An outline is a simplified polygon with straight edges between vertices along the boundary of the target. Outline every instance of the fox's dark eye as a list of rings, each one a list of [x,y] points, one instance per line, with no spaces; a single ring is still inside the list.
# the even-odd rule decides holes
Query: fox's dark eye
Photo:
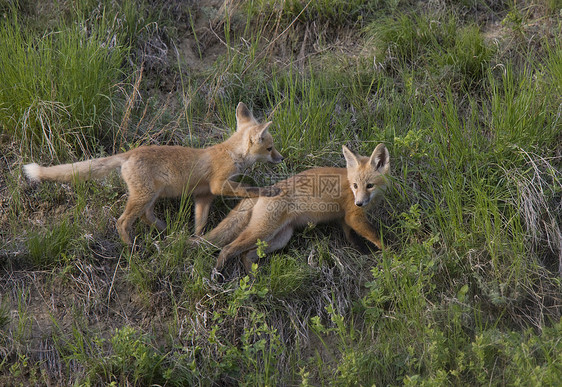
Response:
[[[272,151],[273,147],[270,147],[268,148],[267,149],[268,152]]]
[[[366,185],[366,188],[369,189],[373,188],[374,185],[370,183]]]
[[[354,183],[353,186],[356,190],[358,187],[357,183]]]

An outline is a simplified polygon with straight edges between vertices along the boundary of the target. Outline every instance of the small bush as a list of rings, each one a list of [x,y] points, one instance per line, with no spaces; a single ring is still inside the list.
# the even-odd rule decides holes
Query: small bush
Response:
[[[403,14],[395,18],[389,17],[375,23],[367,30],[376,36],[376,42],[379,53],[382,57],[386,56],[387,60],[398,60],[399,63],[411,64],[424,63],[428,52],[443,47],[451,47],[454,43],[457,30],[457,23],[454,17],[443,18],[438,16],[410,14]]]
[[[437,64],[441,66],[447,65],[452,66],[454,70],[461,74],[468,82],[481,80],[487,72],[487,66],[491,59],[493,51],[485,42],[478,26],[474,25],[469,25],[458,30],[454,40],[450,47],[444,47],[444,53],[439,53],[435,59]]]
[[[36,268],[50,268],[67,263],[69,257],[65,254],[75,236],[74,227],[67,219],[56,225],[51,225],[47,231],[31,232],[27,239],[27,245],[31,261]]]
[[[415,81],[419,83],[421,88],[427,88],[426,82],[438,84],[454,84],[456,89],[465,88],[486,78],[488,64],[492,58],[494,51],[484,40],[483,36],[478,26],[474,24],[462,26],[455,16],[451,15],[411,14],[404,14],[396,18],[387,18],[372,25],[368,30],[374,37],[374,43],[377,49],[377,59],[393,72],[401,72],[408,75],[412,72],[411,79],[404,75],[407,87]],[[423,66],[427,71],[418,73],[415,69]]]
[[[121,384],[146,385],[159,384],[165,381],[162,372],[162,364],[164,357],[156,352],[149,344],[150,340],[128,325],[116,330],[110,340],[111,346],[111,355],[98,359],[99,364],[93,364],[91,375],[91,380],[95,380],[99,378],[108,382],[115,381]]]
[[[271,294],[276,297],[294,297],[298,295],[306,295],[310,290],[309,286],[311,282],[310,274],[308,266],[293,257],[286,255],[274,255],[269,259],[265,259],[263,263],[269,266],[270,272],[264,279],[270,282],[269,286]]]

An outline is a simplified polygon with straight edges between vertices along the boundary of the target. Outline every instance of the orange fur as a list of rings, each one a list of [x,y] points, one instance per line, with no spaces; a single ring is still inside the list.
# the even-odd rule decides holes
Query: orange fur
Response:
[[[34,164],[24,165],[24,171],[29,178],[36,181],[49,180],[68,182],[74,179],[87,180],[93,178],[100,178],[119,168],[123,179],[127,184],[129,196],[124,212],[117,221],[117,229],[123,241],[127,244],[132,245],[131,235],[132,225],[138,217],[162,230],[166,228],[166,223],[155,216],[153,210],[155,201],[160,197],[176,197],[185,192],[193,196],[195,203],[195,233],[201,234],[206,223],[211,203],[215,195],[246,197],[255,197],[276,194],[276,190],[245,186],[230,179],[257,161],[279,163],[284,159],[273,146],[273,139],[267,128],[272,123],[259,124],[245,104],[240,103],[236,109],[237,131],[226,141],[204,149],[197,149],[179,146],[143,146],[121,154],[69,164],[45,167]]]
[[[216,269],[220,270],[227,261],[240,254],[245,253],[243,258],[246,270],[250,269],[252,262],[257,259],[256,245],[257,239],[267,242],[266,253],[285,247],[296,228],[312,223],[320,223],[336,220],[341,222],[347,238],[350,239],[350,229],[354,231],[380,248],[383,248],[376,232],[368,221],[365,211],[375,198],[385,187],[390,169],[389,152],[383,144],[379,144],[370,157],[356,156],[344,146],[343,150],[347,163],[347,168],[317,168],[308,170],[275,184],[282,192],[276,197],[264,197],[242,200],[215,229],[204,236],[206,240],[223,248],[217,260]]]

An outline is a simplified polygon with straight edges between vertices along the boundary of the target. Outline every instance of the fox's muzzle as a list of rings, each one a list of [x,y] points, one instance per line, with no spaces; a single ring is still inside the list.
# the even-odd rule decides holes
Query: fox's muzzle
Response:
[[[281,163],[284,159],[284,158],[278,151],[274,150],[271,153],[271,162],[276,164]]]
[[[355,205],[359,207],[361,207],[367,205],[370,201],[371,197],[368,195],[365,197],[355,197]]]

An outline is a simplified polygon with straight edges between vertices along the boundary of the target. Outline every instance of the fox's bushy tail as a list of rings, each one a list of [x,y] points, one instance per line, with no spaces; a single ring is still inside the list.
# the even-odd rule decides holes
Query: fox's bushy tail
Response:
[[[80,162],[58,165],[47,167],[41,166],[35,163],[28,164],[23,167],[25,173],[30,180],[35,181],[49,180],[63,182],[69,182],[75,179],[82,180],[94,179],[103,177],[107,175],[112,171],[118,168],[129,158],[126,153],[107,157],[87,160]]]

